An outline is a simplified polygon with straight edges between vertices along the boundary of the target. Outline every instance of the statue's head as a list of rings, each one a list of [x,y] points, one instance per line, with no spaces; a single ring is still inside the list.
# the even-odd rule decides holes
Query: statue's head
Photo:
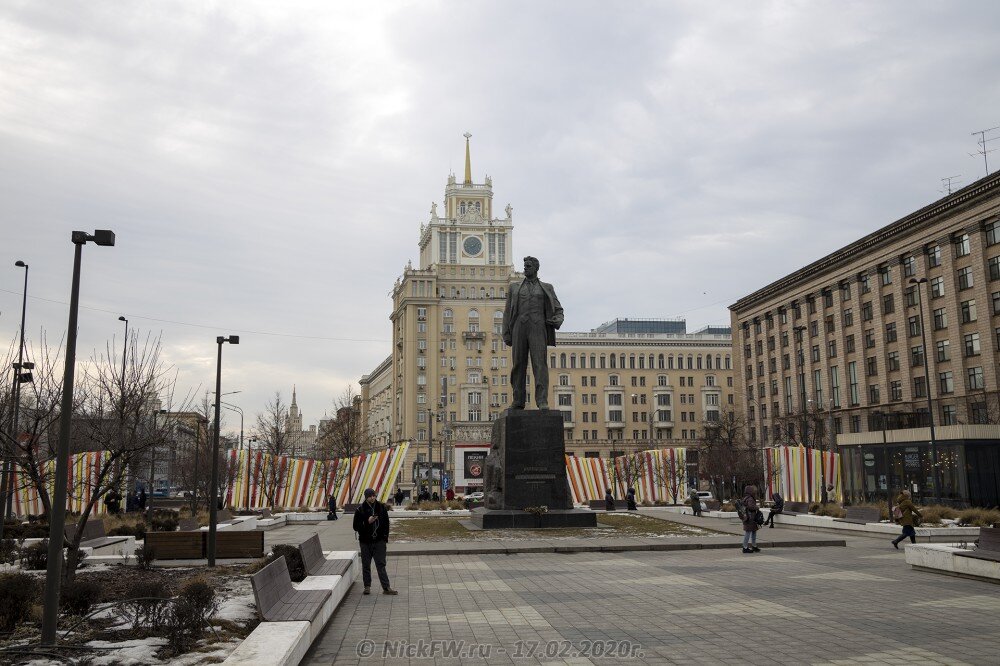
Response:
[[[540,261],[536,258],[531,256],[527,256],[523,258],[524,266],[524,273],[526,277],[531,278],[536,277],[540,266]]]

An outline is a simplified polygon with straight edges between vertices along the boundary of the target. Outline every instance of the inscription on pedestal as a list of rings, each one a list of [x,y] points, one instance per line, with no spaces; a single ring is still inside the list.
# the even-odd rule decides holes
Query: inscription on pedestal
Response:
[[[485,463],[484,488],[486,509],[520,510],[535,506],[546,506],[551,510],[572,509],[572,502],[566,475],[565,450],[562,415],[556,410],[508,410],[493,423],[492,446]]]

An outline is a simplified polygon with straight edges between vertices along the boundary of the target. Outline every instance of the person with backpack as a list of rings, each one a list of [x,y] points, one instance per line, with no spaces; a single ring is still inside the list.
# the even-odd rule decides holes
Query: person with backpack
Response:
[[[737,506],[737,512],[742,521],[744,530],[743,547],[743,553],[746,554],[760,552],[756,544],[757,533],[759,526],[763,521],[758,522],[758,512],[762,515],[756,501],[756,494],[757,490],[755,486],[746,486],[744,492],[744,496],[741,502]]]
[[[775,516],[781,514],[783,511],[784,500],[779,493],[775,492],[771,497],[773,503],[767,519],[764,524],[772,528],[774,527],[774,520]]]
[[[903,489],[895,501],[896,505],[893,509],[893,516],[902,527],[902,534],[891,542],[898,551],[898,544],[904,539],[909,536],[911,543],[916,543],[916,536],[915,527],[919,522],[922,515],[912,502],[910,498],[910,492]]]

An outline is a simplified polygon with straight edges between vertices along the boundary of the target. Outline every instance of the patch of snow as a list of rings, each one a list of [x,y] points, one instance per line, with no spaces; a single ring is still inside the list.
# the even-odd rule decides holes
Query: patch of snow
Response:
[[[167,639],[159,637],[146,638],[130,640],[117,643],[105,641],[90,641],[85,645],[101,648],[115,648],[94,651],[91,663],[95,666],[143,666],[147,664],[160,663],[156,656],[156,652],[167,643]]]
[[[242,622],[253,619],[257,613],[255,600],[252,594],[244,594],[246,595],[230,596],[225,598],[220,601],[219,609],[213,617],[228,620],[235,622]]]

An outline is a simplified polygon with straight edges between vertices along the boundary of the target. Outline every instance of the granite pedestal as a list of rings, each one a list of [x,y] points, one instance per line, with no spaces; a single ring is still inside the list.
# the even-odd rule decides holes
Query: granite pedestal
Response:
[[[596,527],[596,514],[589,511],[574,509],[566,472],[563,420],[558,410],[506,410],[493,424],[491,449],[485,460],[484,481],[484,507],[472,510],[471,521],[483,529],[509,528]],[[545,512],[530,512],[525,509],[545,507]]]

